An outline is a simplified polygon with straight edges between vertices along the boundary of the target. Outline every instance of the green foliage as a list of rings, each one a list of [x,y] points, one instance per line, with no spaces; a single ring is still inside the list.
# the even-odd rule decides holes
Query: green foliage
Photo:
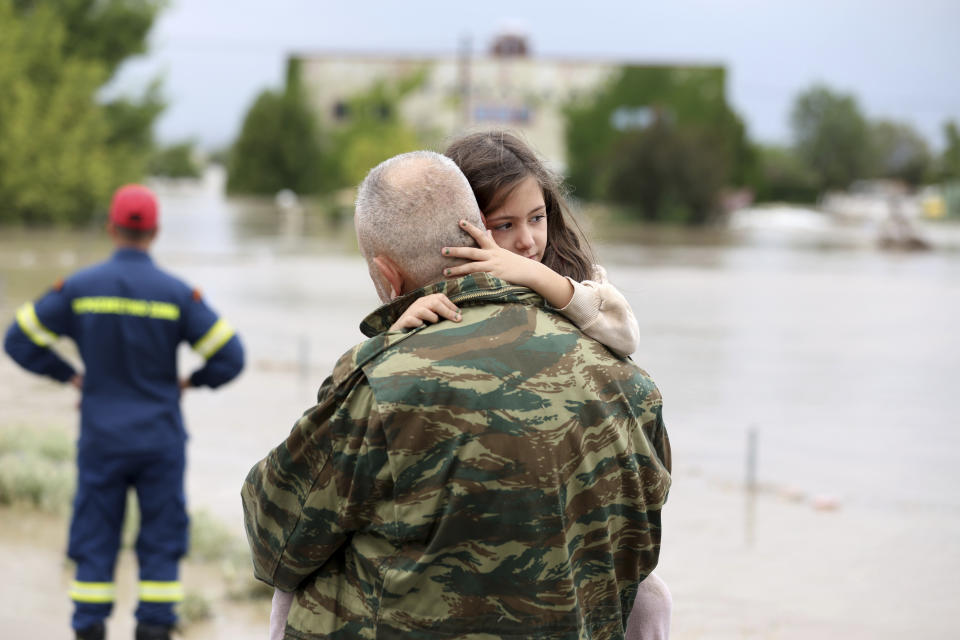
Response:
[[[926,178],[931,167],[932,159],[926,142],[920,134],[908,124],[884,120],[869,123],[871,174],[878,177],[899,179],[913,186],[921,184]]]
[[[373,166],[396,154],[421,148],[421,140],[417,133],[400,119],[399,106],[402,99],[425,81],[426,73],[422,70],[397,79],[379,81],[366,91],[348,98],[341,106],[343,119],[323,130],[310,106],[300,76],[298,59],[293,58],[289,63],[285,90],[282,94],[271,91],[262,92],[246,115],[241,133],[229,154],[228,190],[234,192],[271,194],[283,189],[291,189],[300,194],[326,193],[358,184]]]
[[[160,4],[127,0],[60,0],[48,2],[19,1],[0,4],[0,83],[5,89],[0,95],[0,171],[0,221],[36,224],[88,222],[97,210],[104,208],[115,185],[141,178],[150,147],[152,123],[162,108],[156,85],[137,100],[126,98],[100,105],[96,96],[125,56],[143,49],[146,32]],[[105,37],[108,44],[91,39]],[[106,35],[115,30],[123,33]]]
[[[806,164],[802,161],[792,149],[773,146],[758,148],[758,169],[756,177],[752,184],[755,192],[755,200],[762,202],[773,201],[811,203],[815,202],[819,194],[819,182],[817,174]]]
[[[181,629],[212,618],[213,616],[213,608],[209,599],[202,594],[196,591],[188,589],[185,593],[183,601],[176,605],[176,609],[179,625]]]
[[[188,141],[164,147],[158,150],[151,156],[147,169],[148,173],[153,176],[161,176],[173,178],[195,178],[201,176],[201,169],[194,159],[194,143]]]
[[[50,429],[43,429],[24,427],[0,429],[0,456],[11,454],[35,454],[54,463],[71,463],[74,456],[75,447],[69,438],[61,431]]]
[[[240,542],[226,526],[207,511],[201,510],[191,514],[189,558],[200,561],[230,561],[241,551]]]
[[[565,132],[568,161],[568,179],[578,197],[589,199],[612,199],[630,206],[648,219],[682,219],[692,223],[706,220],[713,208],[719,189],[726,184],[744,182],[752,171],[753,157],[742,122],[727,104],[725,96],[725,71],[720,68],[640,67],[628,66],[621,69],[600,91],[567,107]],[[667,145],[665,149],[655,149],[654,140]]]
[[[336,173],[339,187],[354,186],[361,182],[369,170],[384,160],[396,155],[421,148],[421,139],[415,131],[401,120],[399,106],[404,97],[422,85],[426,79],[426,70],[420,70],[398,79],[379,81],[366,91],[351,97],[345,102],[344,109],[346,122],[335,130],[333,137],[333,150],[338,162]]]
[[[75,480],[72,460],[74,448],[69,438],[61,431],[24,428],[0,430],[0,506],[22,505],[53,513],[65,513],[69,506],[74,489]]]
[[[716,209],[716,196],[723,185],[725,175],[723,159],[719,150],[702,131],[686,130],[665,122],[657,122],[643,130],[624,135],[614,147],[607,161],[610,173],[608,190],[609,200],[637,213],[643,220],[693,224],[706,222]]]
[[[321,169],[323,154],[317,123],[299,86],[295,84],[282,94],[265,90],[257,98],[245,117],[240,135],[230,153],[227,189],[231,192],[272,194],[283,189],[291,189],[300,194],[311,194],[320,191],[324,184],[324,175]]]
[[[950,180],[960,180],[960,129],[955,121],[950,121],[944,124],[944,135],[946,139],[946,146],[940,158],[938,171],[941,179]]]
[[[824,86],[815,86],[796,97],[791,113],[795,149],[800,158],[817,173],[819,189],[847,188],[852,182],[869,176],[871,167],[870,133],[868,124],[853,96],[835,92]]]
[[[66,32],[62,52],[65,57],[97,62],[103,65],[108,76],[112,76],[121,63],[130,56],[143,53],[146,49],[146,39],[155,18],[168,2],[161,0],[13,0],[12,4],[17,14],[28,15],[41,9],[49,10],[58,16]]]

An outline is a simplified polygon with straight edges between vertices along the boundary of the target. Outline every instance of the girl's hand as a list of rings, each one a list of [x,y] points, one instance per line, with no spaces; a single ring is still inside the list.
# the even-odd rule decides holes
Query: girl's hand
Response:
[[[480,247],[446,247],[441,250],[445,256],[467,259],[473,261],[444,270],[444,276],[454,277],[476,272],[487,272],[496,277],[516,285],[527,287],[538,293],[552,306],[558,309],[563,309],[571,302],[574,292],[573,286],[568,280],[541,263],[514,253],[497,245],[489,231],[481,230],[465,220],[460,220],[460,226],[474,238]]]
[[[460,220],[460,226],[472,236],[480,248],[468,247],[444,247],[441,252],[445,256],[470,260],[470,262],[443,270],[445,277],[456,277],[477,272],[487,272],[496,277],[518,285],[532,287],[540,267],[540,263],[512,252],[497,245],[489,231],[480,229],[465,220]]]
[[[411,329],[438,322],[441,317],[457,322],[461,321],[461,315],[458,308],[453,304],[445,294],[437,293],[421,297],[412,303],[388,330],[393,331],[404,329]]]

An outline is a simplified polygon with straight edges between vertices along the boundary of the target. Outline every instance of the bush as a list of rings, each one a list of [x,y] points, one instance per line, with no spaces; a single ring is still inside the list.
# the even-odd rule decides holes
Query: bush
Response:
[[[202,562],[223,561],[231,561],[239,554],[241,543],[237,537],[233,535],[225,525],[206,511],[201,510],[191,514],[189,558]]]
[[[179,619],[180,626],[185,627],[210,619],[213,615],[213,609],[211,603],[204,595],[192,590],[187,590],[184,595],[184,599],[176,607],[177,614]]]
[[[760,147],[758,173],[754,183],[755,199],[760,202],[769,202],[774,201],[812,203],[816,202],[819,192],[817,174],[790,149],[778,147]]]
[[[147,172],[152,176],[157,176],[173,178],[195,178],[200,176],[201,172],[200,168],[194,160],[194,144],[190,142],[184,142],[162,148],[156,151],[151,157],[147,167]]]
[[[227,188],[230,193],[273,194],[284,189],[290,189],[299,194],[311,194],[319,191],[322,175],[318,169],[322,155],[316,123],[303,97],[297,92],[290,91],[283,93],[265,91],[260,94],[247,114],[239,137],[230,153]]]
[[[72,461],[74,448],[70,440],[64,433],[57,431],[20,428],[0,432],[0,505],[8,506],[25,505],[51,513],[65,513],[69,507],[75,487],[75,473]]]

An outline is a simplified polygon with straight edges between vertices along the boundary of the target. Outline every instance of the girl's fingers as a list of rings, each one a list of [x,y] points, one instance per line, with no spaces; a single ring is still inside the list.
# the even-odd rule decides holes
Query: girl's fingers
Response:
[[[491,270],[487,262],[473,262],[448,268],[444,270],[444,276],[449,277],[456,277],[477,272],[488,272]]]
[[[466,220],[460,220],[460,226],[470,234],[482,249],[486,249],[496,245],[496,244],[491,235],[487,230],[481,229]]]
[[[419,327],[423,325],[423,322],[418,318],[412,315],[403,314],[390,328],[391,332],[402,329],[410,329]]]
[[[454,321],[459,321],[460,318],[459,311],[450,308],[445,305],[439,305],[433,309],[434,312],[447,319]]]
[[[472,247],[446,247],[442,249],[442,255],[448,257],[465,259],[475,261],[480,261],[488,259],[489,255],[487,249],[480,249]]]
[[[449,299],[445,294],[436,294],[439,296],[439,300],[442,304],[444,309],[452,315],[442,314],[449,319],[455,320],[459,320],[459,316],[460,312],[458,307],[453,303]]]
[[[415,311],[418,317],[425,321],[432,323],[438,322],[440,316],[455,321],[459,321],[460,317],[460,313],[458,307],[450,301],[448,297],[442,293],[427,295],[419,301],[419,305]]]
[[[415,301],[391,327],[391,330],[418,328],[427,324],[433,324],[439,321],[441,317],[457,322],[461,319],[459,309],[449,299],[445,294],[439,293],[426,296]]]
[[[425,323],[432,324],[436,323],[439,319],[439,316],[432,310],[428,308],[422,308],[417,311],[416,316]]]

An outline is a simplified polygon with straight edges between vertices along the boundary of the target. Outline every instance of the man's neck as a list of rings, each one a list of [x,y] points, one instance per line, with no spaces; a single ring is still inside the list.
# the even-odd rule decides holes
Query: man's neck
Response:
[[[140,242],[127,240],[117,239],[114,244],[116,249],[124,249],[142,251],[140,252],[148,253],[152,243],[149,241],[144,241]]]

